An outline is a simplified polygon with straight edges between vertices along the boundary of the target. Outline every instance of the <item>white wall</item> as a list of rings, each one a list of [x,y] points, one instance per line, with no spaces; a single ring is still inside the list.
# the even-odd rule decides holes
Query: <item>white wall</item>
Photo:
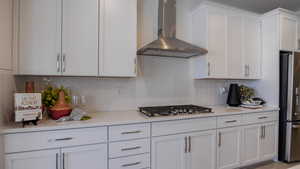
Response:
[[[152,57],[145,56],[140,59],[140,75],[136,78],[118,78],[104,79],[76,77],[67,77],[63,78],[55,77],[50,78],[51,82],[57,85],[63,85],[70,88],[75,95],[83,95],[87,97],[87,105],[92,111],[115,110],[133,110],[140,106],[162,105],[171,104],[189,104],[193,103],[201,105],[215,105],[224,104],[225,102],[226,95],[221,95],[218,89],[224,85],[225,81],[220,80],[218,81],[209,80],[197,81],[193,80],[190,74],[189,60],[183,59],[170,58]],[[18,78],[19,90],[24,90],[24,82],[27,80],[35,80],[38,90],[45,86],[45,81],[40,77],[24,77],[22,78]]]

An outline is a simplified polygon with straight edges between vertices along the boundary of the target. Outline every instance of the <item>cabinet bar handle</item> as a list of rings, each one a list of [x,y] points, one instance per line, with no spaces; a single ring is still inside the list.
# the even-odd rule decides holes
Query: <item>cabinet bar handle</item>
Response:
[[[191,136],[188,137],[189,141],[189,145],[188,152],[191,152]]]
[[[63,169],[65,169],[65,153],[63,153]]]
[[[62,59],[62,71],[65,72],[66,72],[66,56],[67,55],[63,54]]]
[[[138,130],[136,131],[123,132],[121,133],[122,135],[135,134],[141,133],[143,131]]]
[[[266,116],[261,116],[263,117],[258,117],[258,119],[265,119],[269,117]]]
[[[260,138],[263,139],[263,126],[261,126],[261,134]]]
[[[266,126],[263,126],[264,132],[264,137],[263,137],[265,140],[266,136]]]
[[[187,141],[188,143],[187,139],[189,138],[185,137],[185,148],[184,152],[187,153]]]
[[[248,75],[247,70],[247,65],[244,66],[245,71],[244,69],[245,77],[249,76]]]
[[[123,164],[122,167],[128,167],[135,166],[141,164],[141,162],[134,162],[136,163]]]
[[[236,120],[232,120],[230,121],[226,121],[226,123],[234,123],[238,121]]]
[[[134,68],[134,72],[137,76],[137,58],[135,58],[134,61],[135,66]]]
[[[219,134],[218,146],[221,147],[221,142],[222,140],[221,139],[222,135],[220,131]]]
[[[142,147],[139,146],[135,146],[137,147],[124,148],[121,149],[121,151],[127,151],[139,149]]]
[[[211,69],[210,71],[211,67],[210,62],[208,62],[208,76],[212,75],[211,74]]]
[[[56,139],[54,140],[56,141],[68,141],[74,139],[71,137],[66,138]]]
[[[59,159],[58,158],[59,154],[57,152],[56,155],[56,169],[60,168],[58,166],[58,161]]]
[[[248,70],[247,68],[248,72],[248,76],[250,76],[250,65],[248,65]]]
[[[58,72],[62,71],[60,69],[60,57],[61,57],[59,53],[57,56],[56,65],[57,69],[57,73]]]

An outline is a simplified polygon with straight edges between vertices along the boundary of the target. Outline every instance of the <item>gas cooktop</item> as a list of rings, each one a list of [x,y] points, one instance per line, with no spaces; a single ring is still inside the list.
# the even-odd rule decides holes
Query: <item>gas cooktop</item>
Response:
[[[212,113],[212,109],[210,108],[193,105],[172,105],[168,106],[163,106],[145,107],[140,107],[139,110],[140,112],[149,117],[168,116],[182,115],[189,114],[195,114],[208,113]]]

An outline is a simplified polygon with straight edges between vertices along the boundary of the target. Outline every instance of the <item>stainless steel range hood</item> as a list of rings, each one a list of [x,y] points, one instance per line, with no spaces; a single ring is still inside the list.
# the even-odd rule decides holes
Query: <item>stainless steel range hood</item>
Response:
[[[207,50],[191,44],[183,41],[176,38],[176,0],[159,0],[158,29],[158,39],[143,47],[137,51],[137,55],[159,56],[166,57],[170,57],[189,58],[195,56],[206,54],[208,52]]]

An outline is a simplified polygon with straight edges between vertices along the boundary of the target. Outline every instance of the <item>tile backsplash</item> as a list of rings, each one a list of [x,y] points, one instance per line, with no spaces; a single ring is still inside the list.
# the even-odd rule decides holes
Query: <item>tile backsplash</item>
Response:
[[[202,105],[216,105],[225,104],[226,98],[227,96],[218,91],[220,87],[228,86],[228,81],[222,80],[193,80],[190,68],[190,60],[184,59],[170,58],[152,57],[147,56],[143,57],[139,57],[139,74],[137,78],[107,78],[85,77],[17,77],[17,89],[20,91],[24,90],[24,83],[28,80],[35,80],[37,90],[41,90],[48,82],[58,86],[62,85],[71,89],[73,95],[84,95],[87,101],[86,106],[92,111],[132,110],[140,106],[162,105],[171,104],[190,104],[192,103]]]

